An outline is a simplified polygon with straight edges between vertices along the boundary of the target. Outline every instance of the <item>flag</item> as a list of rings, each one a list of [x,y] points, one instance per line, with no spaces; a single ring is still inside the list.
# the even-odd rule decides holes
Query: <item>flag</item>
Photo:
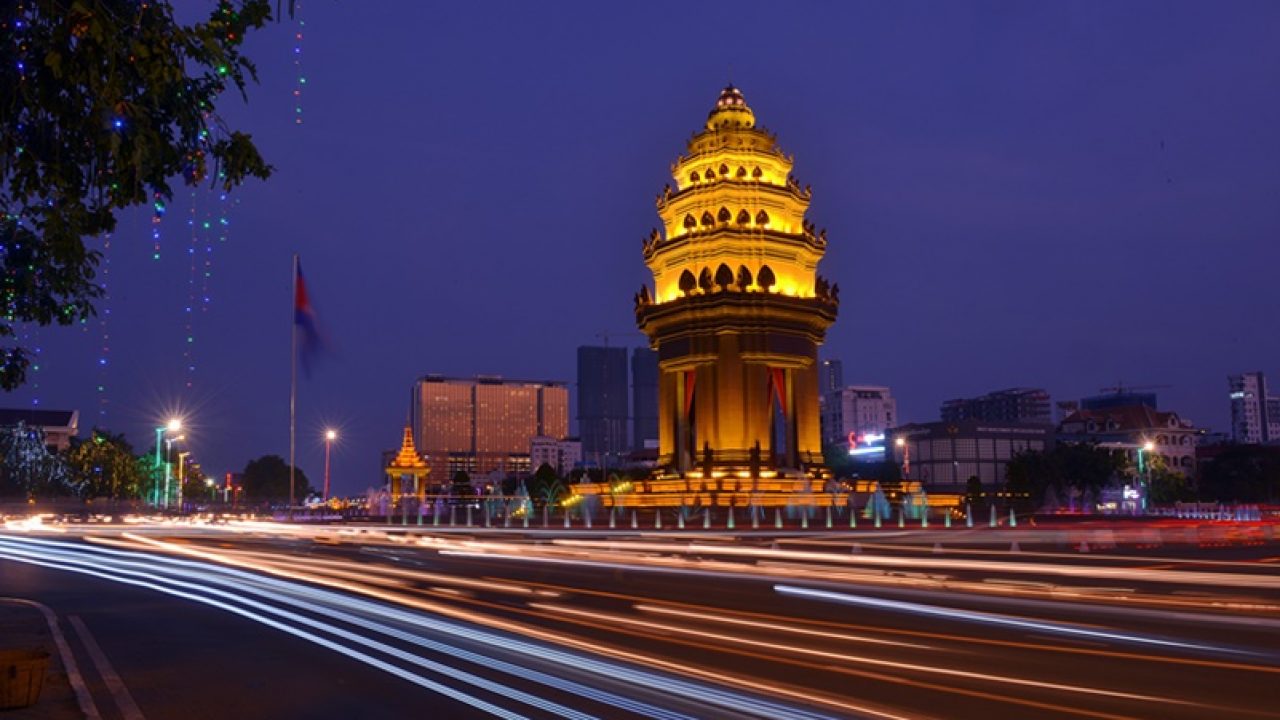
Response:
[[[298,334],[298,358],[305,372],[309,374],[311,362],[321,351],[323,345],[314,309],[311,303],[299,261],[295,266],[295,282],[294,315],[295,330]]]

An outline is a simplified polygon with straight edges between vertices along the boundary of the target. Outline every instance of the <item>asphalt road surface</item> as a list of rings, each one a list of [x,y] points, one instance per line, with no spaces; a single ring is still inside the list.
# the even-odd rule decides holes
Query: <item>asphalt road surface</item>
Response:
[[[1269,527],[1162,525],[768,533],[555,532],[383,527],[347,528],[245,523],[208,527],[145,524],[0,532],[0,594],[35,599],[87,625],[145,718],[651,717],[870,718],[1280,718],[1274,687],[1280,675],[1280,552]],[[82,664],[105,718],[124,717],[88,658]]]

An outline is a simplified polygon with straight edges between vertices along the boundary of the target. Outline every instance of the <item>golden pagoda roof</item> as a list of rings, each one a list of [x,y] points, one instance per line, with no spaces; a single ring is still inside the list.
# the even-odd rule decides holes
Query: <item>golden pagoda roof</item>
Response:
[[[402,446],[399,452],[389,465],[388,470],[413,470],[425,473],[428,469],[428,465],[417,452],[413,440],[411,426],[405,425]]]
[[[731,127],[748,128],[754,127],[754,114],[747,104],[743,95],[739,89],[730,84],[721,91],[715,106],[709,114],[706,126],[708,130]]]

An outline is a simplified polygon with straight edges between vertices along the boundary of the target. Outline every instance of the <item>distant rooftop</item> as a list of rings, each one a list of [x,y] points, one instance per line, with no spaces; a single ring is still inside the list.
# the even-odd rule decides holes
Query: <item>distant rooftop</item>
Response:
[[[51,427],[62,427],[74,429],[78,427],[78,411],[74,410],[13,409],[0,408],[0,427],[14,426],[20,423],[28,426]]]
[[[437,383],[497,385],[533,385],[553,387],[567,387],[568,381],[550,380],[532,380],[505,378],[500,375],[479,375],[472,377],[446,376],[439,374],[428,374],[419,378],[417,382]]]

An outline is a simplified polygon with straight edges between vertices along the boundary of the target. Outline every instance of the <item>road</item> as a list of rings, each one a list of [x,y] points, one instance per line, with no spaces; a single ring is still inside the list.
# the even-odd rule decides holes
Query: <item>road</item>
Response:
[[[266,523],[235,523],[214,527],[143,523],[0,534],[0,586],[85,617],[148,717],[172,717],[171,709],[199,698],[197,717],[404,717],[433,707],[440,717],[499,717],[1240,718],[1280,716],[1270,684],[1280,676],[1280,577],[1276,543],[1261,532],[1178,527],[1002,528],[776,533],[549,532],[468,528],[315,528]]]

